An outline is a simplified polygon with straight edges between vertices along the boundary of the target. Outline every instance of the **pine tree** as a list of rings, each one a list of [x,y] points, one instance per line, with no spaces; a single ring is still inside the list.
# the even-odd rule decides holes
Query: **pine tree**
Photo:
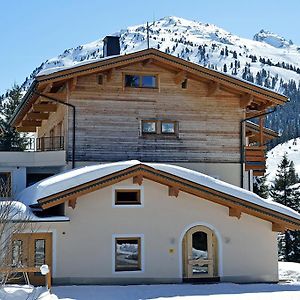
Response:
[[[261,197],[267,199],[269,195],[269,188],[266,182],[267,178],[267,175],[259,177],[255,177],[255,179],[253,187],[253,192],[260,196]]]
[[[23,151],[26,147],[26,139],[18,132],[13,128],[9,127],[9,121],[13,115],[14,112],[19,104],[22,97],[22,90],[20,86],[14,84],[12,88],[6,92],[5,96],[0,101],[0,125],[3,131],[4,131],[0,137],[0,149],[7,151],[16,150]]]
[[[300,207],[299,203],[300,195],[300,183],[298,175],[296,174],[293,162],[289,161],[285,153],[279,165],[274,182],[271,188],[270,194],[274,201],[289,207],[299,212],[300,212]],[[300,262],[300,231],[289,231],[289,230],[279,235],[278,241],[279,247],[279,259],[283,260],[288,261]]]

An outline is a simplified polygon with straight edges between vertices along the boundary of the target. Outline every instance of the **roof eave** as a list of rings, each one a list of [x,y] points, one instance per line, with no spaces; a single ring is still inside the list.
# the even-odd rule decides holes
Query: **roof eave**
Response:
[[[8,123],[11,127],[14,127],[16,122],[17,118],[24,107],[30,100],[33,95],[33,91],[34,91],[38,83],[38,82],[35,78],[34,80],[30,86],[26,93],[23,97],[20,103],[14,112],[14,113]]]

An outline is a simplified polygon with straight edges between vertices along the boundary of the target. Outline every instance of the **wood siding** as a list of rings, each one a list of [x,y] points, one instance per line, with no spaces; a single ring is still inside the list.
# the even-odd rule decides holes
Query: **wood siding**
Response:
[[[97,74],[79,77],[75,89],[70,93],[68,102],[76,106],[76,161],[97,161],[102,162],[135,159],[152,162],[240,162],[240,121],[244,114],[244,110],[240,108],[240,98],[236,95],[227,91],[219,90],[215,96],[207,96],[209,86],[205,82],[188,79],[188,86],[186,90],[181,87],[181,83],[175,84],[176,73],[152,64],[148,65],[137,64],[114,70],[109,75],[103,74],[103,84],[100,86]],[[142,136],[141,131],[141,121],[150,119],[178,121],[178,136],[158,135]],[[137,71],[158,75],[158,89],[134,88],[124,88],[123,79],[125,73],[137,73]],[[68,136],[68,159],[71,160],[72,113],[69,113]]]

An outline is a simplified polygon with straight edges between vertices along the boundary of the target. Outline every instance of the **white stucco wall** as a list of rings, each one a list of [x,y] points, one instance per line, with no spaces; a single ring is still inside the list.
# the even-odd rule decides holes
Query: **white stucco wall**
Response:
[[[54,282],[75,283],[151,282],[177,282],[182,280],[182,239],[185,232],[194,225],[206,225],[213,229],[218,239],[219,264],[218,269],[222,281],[277,281],[277,250],[276,233],[272,232],[270,223],[245,214],[239,219],[228,216],[228,208],[185,193],[180,192],[178,198],[168,196],[168,187],[144,179],[143,186],[144,191],[144,202],[142,207],[113,207],[112,198],[113,187],[108,187],[78,198],[75,210],[66,207],[66,212],[72,221],[68,223],[47,224],[45,228],[54,232],[53,242],[54,248]],[[113,259],[114,235],[142,236],[142,254],[143,270],[139,272],[114,272]],[[116,186],[132,186],[132,180],[126,180]],[[171,254],[170,249],[175,250]]]

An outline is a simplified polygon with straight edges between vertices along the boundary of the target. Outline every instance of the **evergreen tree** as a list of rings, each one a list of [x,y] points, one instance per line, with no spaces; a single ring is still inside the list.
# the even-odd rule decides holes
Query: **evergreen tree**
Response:
[[[0,149],[7,151],[16,150],[23,151],[26,147],[26,139],[18,132],[15,129],[10,127],[8,123],[17,107],[19,104],[22,97],[22,90],[20,86],[14,84],[12,88],[6,92],[5,96],[0,99],[0,127],[2,128],[3,132],[0,137]]]
[[[255,180],[253,186],[253,192],[260,196],[261,197],[267,199],[269,195],[269,188],[266,182],[267,178],[267,175],[259,177],[255,177]]]
[[[300,207],[299,203],[300,195],[300,187],[299,178],[295,171],[293,162],[289,161],[286,154],[284,154],[283,158],[279,165],[274,182],[271,188],[270,194],[274,201],[289,207],[299,212],[300,212]],[[300,262],[300,231],[289,231],[289,230],[279,235],[278,239],[279,253],[279,259],[283,260],[288,261]]]

